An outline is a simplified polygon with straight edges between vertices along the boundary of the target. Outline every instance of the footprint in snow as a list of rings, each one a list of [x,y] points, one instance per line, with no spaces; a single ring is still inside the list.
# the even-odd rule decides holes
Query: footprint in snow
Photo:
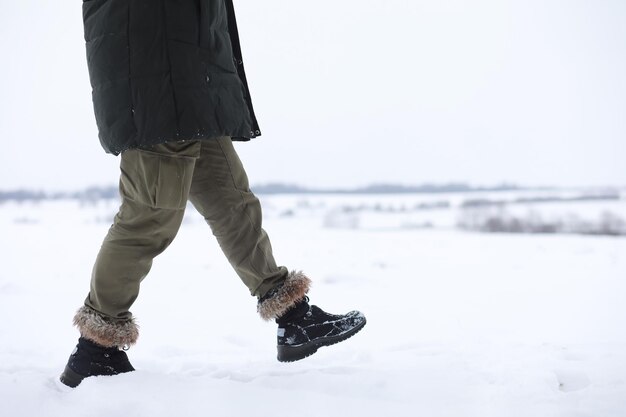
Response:
[[[559,390],[565,392],[569,392],[578,391],[584,389],[589,386],[591,382],[587,375],[584,372],[571,370],[555,370],[554,372],[558,382],[559,386]]]

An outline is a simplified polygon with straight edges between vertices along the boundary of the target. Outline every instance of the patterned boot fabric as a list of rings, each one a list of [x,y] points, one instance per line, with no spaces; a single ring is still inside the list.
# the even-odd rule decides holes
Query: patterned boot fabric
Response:
[[[315,353],[320,347],[332,345],[347,339],[361,330],[366,323],[366,317],[359,311],[352,311],[343,315],[328,314],[317,306],[308,304],[308,297],[306,297],[276,321],[278,325],[278,360],[282,362],[290,362],[302,359]]]
[[[110,348],[103,347],[81,337],[76,347],[70,356],[64,371],[60,377],[60,381],[64,384],[73,388],[79,385],[84,378],[92,376],[111,375],[134,371],[125,352],[116,347]]]

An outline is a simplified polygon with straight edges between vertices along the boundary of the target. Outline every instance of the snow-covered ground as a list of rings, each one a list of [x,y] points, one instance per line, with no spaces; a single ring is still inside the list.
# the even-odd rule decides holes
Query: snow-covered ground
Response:
[[[137,372],[114,377],[89,378],[71,392],[59,391],[54,382],[78,338],[70,320],[87,293],[91,266],[117,206],[114,202],[82,207],[73,202],[48,202],[37,205],[8,203],[0,206],[0,315],[0,407],[2,416],[258,416],[371,416],[624,417],[626,409],[626,238],[567,235],[520,235],[468,233],[451,228],[456,214],[454,209],[413,212],[334,210],[344,204],[412,205],[424,201],[447,200],[439,195],[414,197],[400,196],[262,196],[266,217],[265,222],[278,262],[292,269],[303,269],[315,280],[310,299],[332,313],[358,308],[366,314],[369,324],[355,337],[294,364],[281,364],[275,360],[275,326],[257,318],[255,301],[231,270],[203,220],[190,208],[176,241],[156,260],[133,310],[141,325],[140,343],[128,352]],[[597,202],[575,202],[567,206],[582,213]],[[614,212],[624,214],[624,199],[607,203]],[[409,227],[426,221],[435,226],[431,228]]]

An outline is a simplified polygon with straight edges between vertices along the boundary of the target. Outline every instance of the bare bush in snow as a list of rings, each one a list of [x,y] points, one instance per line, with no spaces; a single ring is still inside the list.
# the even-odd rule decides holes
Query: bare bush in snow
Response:
[[[585,219],[575,214],[570,214],[560,217],[546,217],[535,211],[530,211],[523,215],[516,215],[509,212],[503,204],[497,207],[477,206],[467,207],[462,210],[457,222],[457,227],[466,230],[494,233],[517,233],[536,234],[563,233],[597,235],[626,236],[626,220],[614,213],[605,211],[596,219]]]

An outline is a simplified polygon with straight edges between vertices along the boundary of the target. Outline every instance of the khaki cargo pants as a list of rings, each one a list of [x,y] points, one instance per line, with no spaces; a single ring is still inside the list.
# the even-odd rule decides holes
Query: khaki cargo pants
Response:
[[[253,295],[262,296],[286,280],[288,268],[276,265],[268,236],[262,228],[262,213],[259,201],[250,190],[246,173],[229,136],[209,140],[165,143],[148,148],[128,150],[122,153],[120,188],[122,204],[102,245],[93,269],[90,292],[84,304],[105,316],[117,320],[127,320],[133,318],[129,310],[138,295],[141,282],[149,272],[154,258],[168,247],[180,228],[188,199],[204,217],[234,270]]]

